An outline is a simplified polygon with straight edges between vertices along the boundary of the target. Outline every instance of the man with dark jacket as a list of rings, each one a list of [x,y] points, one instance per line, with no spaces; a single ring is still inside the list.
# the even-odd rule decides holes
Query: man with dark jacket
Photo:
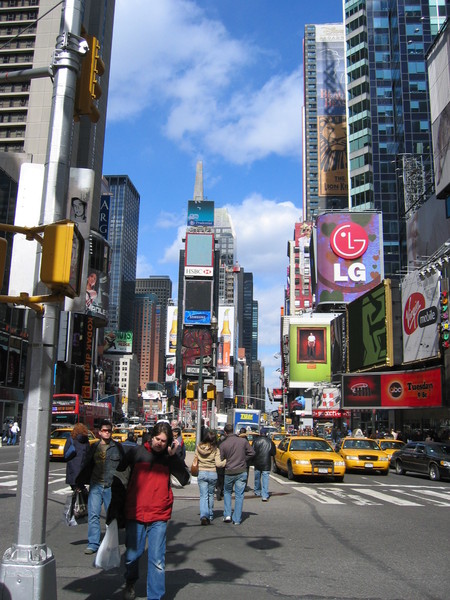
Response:
[[[267,502],[269,498],[269,476],[271,468],[272,457],[275,456],[276,450],[275,444],[273,442],[266,434],[262,434],[253,441],[253,448],[255,452],[255,456],[252,463],[254,467],[254,490],[255,496],[262,497],[262,502]]]
[[[111,439],[112,425],[110,421],[104,420],[100,423],[99,433],[100,441],[92,445],[87,453],[86,460],[76,480],[77,487],[89,483],[88,510],[88,544],[84,554],[94,554],[98,549],[100,545],[101,530],[100,525],[100,516],[103,504],[107,512],[111,499],[111,487],[113,480],[113,476],[124,454],[121,444]]]
[[[219,447],[220,451],[221,459],[226,459],[224,486],[224,515],[223,520],[226,524],[232,522],[237,526],[241,523],[244,495],[247,479],[247,464],[255,454],[247,439],[233,433],[233,425],[227,424],[224,429],[224,432],[226,437]],[[232,497],[233,487],[235,494],[235,507],[232,515]]]

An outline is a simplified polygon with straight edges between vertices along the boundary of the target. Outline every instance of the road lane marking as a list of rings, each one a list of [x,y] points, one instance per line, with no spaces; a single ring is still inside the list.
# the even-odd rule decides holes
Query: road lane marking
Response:
[[[344,500],[351,500],[354,504],[359,505],[381,505],[381,503],[373,501],[357,495],[353,494],[349,494],[349,493],[338,488],[321,488],[327,492],[333,494],[340,498]]]
[[[328,497],[324,494],[321,494],[320,491],[305,487],[294,487],[293,489],[302,493],[307,496],[311,499],[316,501],[322,504],[332,504],[336,505],[341,504],[345,504],[336,498]]]
[[[354,490],[360,493],[368,495],[374,498],[376,498],[392,504],[403,506],[423,506],[422,504],[413,502],[400,498],[371,489],[360,489],[358,490]]]

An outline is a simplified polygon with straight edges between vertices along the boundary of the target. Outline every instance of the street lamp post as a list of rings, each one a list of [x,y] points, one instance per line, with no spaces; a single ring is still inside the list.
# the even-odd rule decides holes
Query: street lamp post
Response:
[[[213,379],[213,385],[215,390],[216,382],[216,353],[217,341],[218,323],[217,318],[213,315],[211,319],[212,348],[212,357]],[[213,430],[216,426],[216,414],[215,396],[211,403],[211,408],[210,425]],[[214,393],[216,396],[216,392],[214,389]]]

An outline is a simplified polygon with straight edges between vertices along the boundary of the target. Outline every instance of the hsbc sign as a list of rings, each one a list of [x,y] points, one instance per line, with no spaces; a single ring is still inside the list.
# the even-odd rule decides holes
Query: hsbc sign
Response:
[[[185,277],[213,277],[214,269],[210,267],[200,267],[186,266],[185,269]]]

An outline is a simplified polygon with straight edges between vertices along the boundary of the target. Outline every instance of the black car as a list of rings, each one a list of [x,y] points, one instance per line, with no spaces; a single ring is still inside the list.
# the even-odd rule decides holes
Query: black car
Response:
[[[410,472],[418,473],[428,475],[431,480],[438,481],[442,477],[450,477],[450,442],[441,443],[439,442],[411,442],[406,444],[403,448],[395,452],[391,459],[391,464],[395,469],[397,474],[401,475]]]

